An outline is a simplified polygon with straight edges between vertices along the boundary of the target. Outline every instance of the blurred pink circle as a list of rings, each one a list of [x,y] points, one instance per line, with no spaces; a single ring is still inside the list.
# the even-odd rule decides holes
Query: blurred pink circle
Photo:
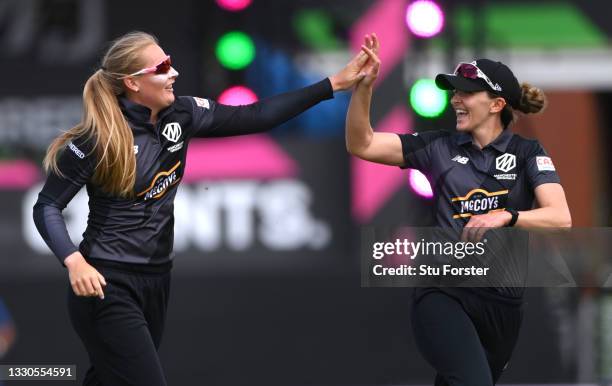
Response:
[[[222,8],[228,11],[240,11],[246,8],[250,5],[252,1],[250,0],[216,0],[217,4]]]
[[[442,30],[444,23],[444,15],[440,7],[435,2],[428,0],[418,0],[413,2],[407,7],[406,16],[406,23],[411,32],[415,35],[420,37],[427,38],[431,37],[437,34]]]
[[[410,169],[409,180],[410,185],[414,192],[423,197],[428,198],[433,198],[433,192],[429,181],[425,175],[419,171],[415,169]]]
[[[229,88],[222,92],[217,101],[222,104],[235,106],[242,105],[247,105],[258,101],[257,95],[250,89],[244,86],[234,86]]]

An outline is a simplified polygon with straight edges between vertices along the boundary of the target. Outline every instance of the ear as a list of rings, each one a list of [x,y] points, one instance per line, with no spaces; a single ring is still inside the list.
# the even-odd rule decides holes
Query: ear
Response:
[[[506,102],[504,98],[498,97],[492,100],[490,107],[490,112],[494,114],[497,113],[501,112],[506,105]]]
[[[139,87],[140,89],[139,83],[135,78],[131,77],[128,77],[123,79],[124,85],[127,91],[128,90],[134,92],[139,92]]]

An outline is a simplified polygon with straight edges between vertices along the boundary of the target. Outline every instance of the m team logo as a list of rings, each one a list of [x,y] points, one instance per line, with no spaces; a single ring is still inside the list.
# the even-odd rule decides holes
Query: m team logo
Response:
[[[144,201],[148,201],[148,200],[153,198],[158,199],[162,197],[168,190],[172,186],[179,182],[180,178],[176,172],[177,168],[180,166],[181,162],[179,161],[168,171],[159,172],[153,179],[150,186],[142,192],[137,194],[137,197],[141,197],[144,196]]]
[[[489,192],[480,188],[471,190],[466,196],[452,198],[451,200],[455,213],[453,216],[454,219],[470,217],[474,215],[483,214],[491,212],[503,210],[506,205],[509,189],[493,192]]]
[[[169,141],[177,143],[182,133],[182,130],[180,124],[176,122],[166,124],[162,132],[162,133]]]
[[[512,154],[506,153],[502,155],[497,157],[495,161],[496,161],[496,169],[500,170],[502,172],[506,173],[510,170],[516,167],[516,156]]]

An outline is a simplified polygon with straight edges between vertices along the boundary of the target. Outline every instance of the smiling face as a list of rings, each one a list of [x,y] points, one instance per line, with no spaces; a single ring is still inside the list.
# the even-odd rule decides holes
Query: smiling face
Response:
[[[128,98],[151,109],[154,116],[161,110],[167,107],[173,103],[175,99],[174,91],[172,86],[179,74],[172,66],[167,73],[160,74],[150,73],[129,77],[127,77],[124,81]],[[144,48],[140,54],[140,58],[143,64],[143,68],[155,67],[167,58],[166,54],[157,44],[151,44]]]
[[[504,99],[500,97],[496,97],[492,98],[486,91],[470,92],[455,90],[450,102],[456,113],[457,119],[456,129],[461,132],[471,132],[480,127],[490,124],[492,120],[500,119],[500,112],[505,105]]]

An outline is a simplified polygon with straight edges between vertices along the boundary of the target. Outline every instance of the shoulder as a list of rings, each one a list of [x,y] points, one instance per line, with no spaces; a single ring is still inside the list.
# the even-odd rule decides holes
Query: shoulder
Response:
[[[83,135],[72,138],[66,141],[64,145],[64,153],[69,154],[79,159],[84,159],[91,158],[95,150],[96,144],[96,139],[94,135]]]
[[[442,140],[447,140],[452,137],[452,133],[444,130],[428,130],[430,131],[416,132],[409,134],[398,134],[403,142],[421,142],[425,144],[429,144],[435,141]]]
[[[180,111],[187,111],[191,112],[198,111],[210,111],[214,104],[212,100],[206,98],[190,96],[178,96],[175,101],[175,110]]]
[[[512,138],[511,143],[517,153],[520,153],[527,157],[538,155],[545,154],[545,150],[541,144],[537,139],[533,138],[527,138],[515,133]]]

